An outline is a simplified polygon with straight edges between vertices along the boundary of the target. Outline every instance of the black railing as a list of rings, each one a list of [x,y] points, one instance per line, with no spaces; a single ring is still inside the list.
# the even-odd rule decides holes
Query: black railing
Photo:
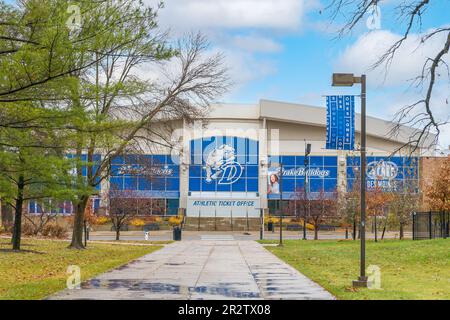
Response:
[[[445,238],[449,237],[450,212],[441,212],[429,211],[427,212],[413,212],[413,240],[429,239],[440,238]]]

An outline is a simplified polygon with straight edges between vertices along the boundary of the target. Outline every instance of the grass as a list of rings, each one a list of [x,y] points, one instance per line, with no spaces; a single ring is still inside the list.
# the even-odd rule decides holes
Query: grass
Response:
[[[160,246],[135,246],[104,244],[98,243],[88,244],[88,249],[82,251],[67,249],[68,242],[60,241],[24,239],[22,243],[22,252],[15,252],[11,251],[10,239],[0,239],[0,300],[11,299],[41,299],[66,287],[67,276],[66,272],[69,265],[78,265],[81,269],[81,276],[83,281],[109,270],[127,263],[132,260],[161,248]]]
[[[367,255],[366,260],[367,265],[378,265],[381,272],[381,289],[354,289],[351,284],[359,274],[359,241],[321,241],[286,240],[283,247],[267,246],[268,250],[325,288],[339,299],[450,299],[450,239],[437,239],[420,241],[404,240],[386,240],[376,243],[368,240],[366,250]],[[261,243],[275,243],[272,241],[261,241]]]

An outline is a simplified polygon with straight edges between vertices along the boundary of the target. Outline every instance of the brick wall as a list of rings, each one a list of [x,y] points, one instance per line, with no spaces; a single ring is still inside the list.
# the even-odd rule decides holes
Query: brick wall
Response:
[[[450,155],[446,157],[422,157],[420,163],[420,188],[422,195],[422,206],[421,210],[426,211],[430,209],[428,204],[428,200],[426,195],[434,179],[438,178],[437,174],[442,164],[446,159],[450,158]]]

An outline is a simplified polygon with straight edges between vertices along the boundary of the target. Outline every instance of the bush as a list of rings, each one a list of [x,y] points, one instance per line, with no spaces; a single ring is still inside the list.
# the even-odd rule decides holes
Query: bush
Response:
[[[36,235],[36,233],[35,226],[34,226],[29,222],[25,222],[22,224],[21,233],[22,235],[27,236],[32,236]]]
[[[98,225],[103,225],[109,222],[110,219],[108,217],[104,216],[101,216],[97,218],[95,224]]]
[[[267,215],[267,219],[265,216],[265,222],[266,224],[271,222],[272,223],[279,223],[279,219],[278,217],[268,216]]]
[[[8,230],[6,226],[0,226],[0,235],[3,234],[8,233]]]
[[[168,221],[169,223],[169,225],[173,226],[177,226],[181,224],[182,220],[182,218],[177,216],[172,216],[174,217],[170,217]]]
[[[67,238],[68,234],[68,232],[67,228],[58,224],[54,223],[53,224],[49,224],[44,227],[41,233],[43,236],[53,238],[62,239]]]
[[[147,223],[144,220],[137,218],[130,220],[130,225],[137,227],[142,227]]]

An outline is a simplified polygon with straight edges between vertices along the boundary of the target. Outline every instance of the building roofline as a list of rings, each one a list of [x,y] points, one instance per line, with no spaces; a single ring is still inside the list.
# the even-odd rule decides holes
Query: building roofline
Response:
[[[261,111],[259,116],[274,120],[306,124],[315,126],[326,127],[326,108],[315,106],[261,99],[260,104]],[[403,125],[399,126],[399,130],[395,136],[390,134],[394,124],[393,122],[371,116],[367,116],[367,135],[377,137],[392,141],[403,143],[408,143],[410,138],[421,129],[417,129]],[[361,122],[360,113],[355,113],[355,131],[360,133],[360,124]],[[436,138],[435,134],[430,133],[425,140],[425,145],[431,145]]]
[[[228,119],[259,120],[264,119],[289,123],[296,123],[322,127],[326,127],[326,108],[322,107],[303,104],[264,99],[261,99],[258,104],[247,104],[219,103],[212,105],[211,112],[208,116],[209,119]],[[367,116],[367,135],[391,141],[402,143],[408,143],[411,136],[417,133],[419,129],[406,126],[399,126],[400,129],[395,136],[389,134],[394,126],[392,122],[371,116]],[[360,114],[356,112],[355,119],[355,128],[356,132],[360,133]],[[430,133],[426,139],[424,145],[431,145],[436,138],[435,134]]]

